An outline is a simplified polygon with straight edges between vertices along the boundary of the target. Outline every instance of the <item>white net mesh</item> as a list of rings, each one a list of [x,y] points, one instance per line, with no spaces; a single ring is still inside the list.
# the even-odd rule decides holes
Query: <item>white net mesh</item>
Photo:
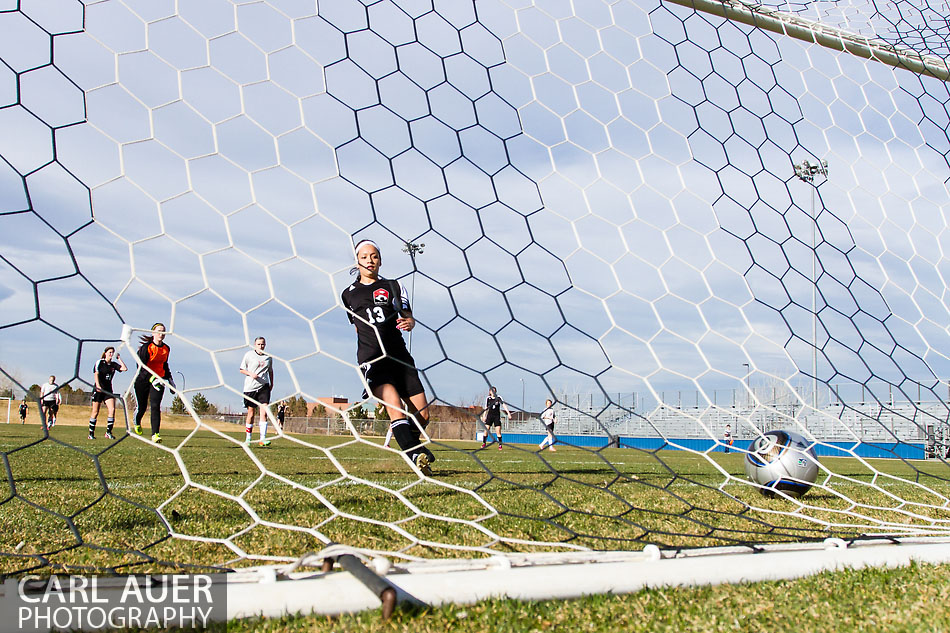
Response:
[[[56,566],[122,569],[152,565],[233,566],[255,560],[287,560],[332,542],[411,557],[551,549],[685,547],[876,535],[945,534],[947,525],[948,307],[945,258],[950,96],[944,81],[679,6],[657,2],[335,1],[22,1],[0,11],[0,241],[0,364],[17,395],[49,374],[88,391],[92,364],[126,324],[140,334],[158,320],[169,325],[172,369],[190,417],[166,419],[162,447],[121,431],[116,444],[84,441],[85,430],[16,428],[0,433],[8,489],[0,508],[0,547],[5,573]],[[364,237],[381,244],[385,276],[404,280],[419,319],[410,346],[433,404],[478,404],[494,383],[515,413],[505,426],[508,453],[487,452],[475,441],[478,410],[436,408],[428,432],[438,459],[431,479],[378,441],[385,424],[364,419],[378,401],[353,399],[363,387],[340,291],[349,284],[353,242]],[[778,10],[940,62],[946,51],[946,7],[920,3],[812,2],[776,5]],[[293,398],[287,432],[265,452],[243,445],[241,428],[204,412],[194,397],[240,412],[240,357],[259,334],[276,360],[276,400]],[[802,432],[823,459],[815,490],[801,499],[763,499],[743,472],[744,450],[765,431],[782,428]],[[561,451],[556,457],[534,449],[542,437],[538,414],[546,397],[555,398]],[[307,418],[300,402],[340,393],[350,398]],[[727,423],[738,455],[723,453]],[[400,252],[408,243],[425,245],[414,259]]]

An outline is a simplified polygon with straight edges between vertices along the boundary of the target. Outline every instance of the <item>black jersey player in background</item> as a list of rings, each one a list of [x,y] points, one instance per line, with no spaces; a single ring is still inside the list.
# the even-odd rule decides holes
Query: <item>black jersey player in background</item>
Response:
[[[512,414],[502,399],[497,395],[497,391],[495,387],[491,385],[486,402],[485,409],[485,416],[486,434],[481,448],[486,448],[493,426],[497,429],[495,433],[498,443],[498,450],[503,449],[503,442],[501,430],[501,410],[503,407],[510,420]]]
[[[94,381],[94,389],[90,414],[88,439],[95,440],[95,429],[101,404],[105,403],[107,410],[107,429],[105,435],[106,439],[115,439],[112,432],[115,420],[115,396],[112,384],[112,379],[116,371],[123,372],[128,369],[113,346],[109,346],[104,349],[101,357],[93,367]]]
[[[435,456],[421,442],[421,431],[428,423],[428,405],[423,387],[412,357],[406,347],[402,332],[413,330],[415,323],[408,300],[399,282],[380,277],[381,257],[378,245],[365,239],[355,246],[357,265],[352,271],[359,276],[341,295],[342,302],[347,311],[350,322],[355,325],[358,343],[357,358],[371,393],[385,405],[391,422],[390,427],[399,446],[425,475],[431,475],[430,465]]]

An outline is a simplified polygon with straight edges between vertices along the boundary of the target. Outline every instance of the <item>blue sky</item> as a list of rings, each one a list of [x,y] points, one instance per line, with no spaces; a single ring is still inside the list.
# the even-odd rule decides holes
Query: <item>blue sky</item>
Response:
[[[493,382],[518,405],[524,380],[527,407],[537,409],[551,391],[615,392],[741,388],[749,362],[755,382],[800,384],[811,363],[811,187],[793,177],[792,162],[826,157],[832,169],[817,198],[822,381],[947,377],[946,216],[946,84],[798,42],[758,33],[670,5],[628,2],[563,3],[439,2],[433,14],[427,2],[320,2],[292,1],[234,2],[156,2],[107,0],[82,6],[77,2],[25,3],[21,12],[0,13],[0,29],[13,35],[0,46],[0,93],[8,106],[0,109],[0,314],[0,367],[27,386],[51,373],[87,378],[104,340],[117,339],[123,322],[140,329],[162,320],[173,329],[171,366],[216,403],[238,407],[239,359],[254,336],[265,335],[278,362],[278,395],[358,395],[354,335],[337,298],[349,280],[352,239],[373,238],[383,247],[384,274],[413,283],[403,241],[423,242],[413,296],[419,322],[411,348],[436,397],[471,403]]]

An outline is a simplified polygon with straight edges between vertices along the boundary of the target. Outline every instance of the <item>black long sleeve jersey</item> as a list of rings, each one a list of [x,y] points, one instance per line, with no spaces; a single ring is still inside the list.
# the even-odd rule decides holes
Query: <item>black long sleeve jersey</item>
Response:
[[[396,321],[399,316],[407,316],[411,314],[411,308],[401,283],[395,280],[381,278],[372,284],[362,284],[358,280],[342,292],[341,299],[348,312],[349,321],[356,326],[358,343],[357,359],[360,364],[385,356],[405,360],[411,359],[401,332],[396,326]]]

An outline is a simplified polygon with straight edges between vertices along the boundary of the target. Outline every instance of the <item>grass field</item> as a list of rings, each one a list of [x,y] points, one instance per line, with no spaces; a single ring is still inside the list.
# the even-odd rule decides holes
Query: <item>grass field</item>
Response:
[[[191,434],[192,421],[170,419],[163,429],[164,449],[118,430],[118,441],[87,440],[85,427],[60,422],[46,440],[37,424],[0,426],[0,450],[10,476],[0,510],[0,572],[112,569],[124,573],[219,565],[233,567],[291,558],[324,547],[323,539],[407,556],[434,557],[479,556],[486,552],[564,550],[569,548],[638,549],[649,542],[665,547],[691,547],[753,542],[773,542],[857,535],[874,520],[922,528],[948,520],[945,464],[874,460],[872,469],[856,460],[834,459],[826,464],[838,475],[805,497],[808,506],[762,497],[744,482],[742,454],[700,456],[674,450],[655,453],[616,449],[594,451],[562,446],[555,452],[537,453],[531,445],[482,450],[474,441],[437,444],[433,481],[419,480],[399,455],[349,437],[302,436],[278,438],[267,448],[241,446],[243,429],[221,424],[225,437],[205,429]],[[640,592],[639,597],[597,598],[542,607],[506,602],[435,611],[424,618],[445,628],[475,630],[502,614],[497,630],[560,630],[558,622],[576,622],[581,611],[609,621],[625,611],[638,612],[656,630],[707,630],[689,623],[694,610],[669,607],[668,603],[700,600],[716,605],[723,627],[745,630],[744,617],[759,631],[784,611],[746,608],[770,590],[760,586]],[[946,602],[950,572],[942,567],[871,573],[868,581],[885,585],[878,600],[886,600],[889,573],[909,584],[938,583],[907,612],[920,622],[933,621],[912,609],[930,610],[930,598]],[[372,630],[370,614],[321,625],[318,618],[276,620],[254,630]],[[815,598],[831,580],[810,579],[787,584]],[[403,613],[397,617],[411,623],[419,614]],[[667,616],[649,616],[666,603]],[[233,496],[227,499],[202,487]]]

